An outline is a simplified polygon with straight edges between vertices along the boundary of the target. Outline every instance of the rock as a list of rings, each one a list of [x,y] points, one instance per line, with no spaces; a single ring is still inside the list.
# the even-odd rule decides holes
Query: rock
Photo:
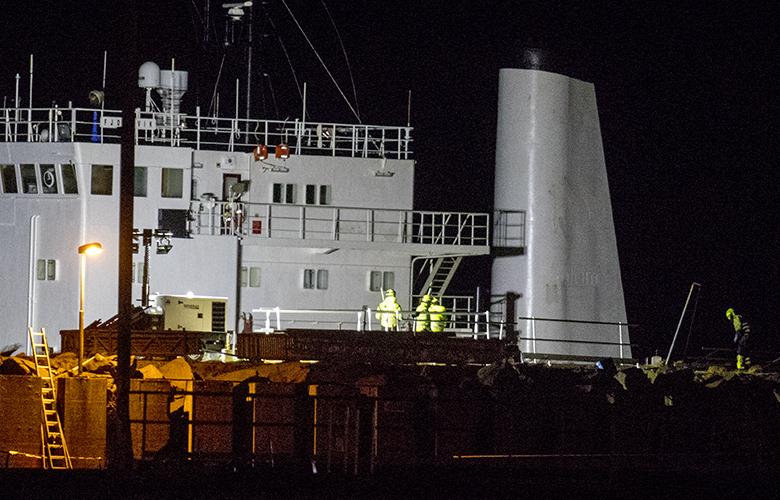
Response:
[[[282,363],[278,364],[260,364],[254,367],[234,371],[226,373],[213,377],[214,380],[219,380],[237,382],[242,382],[248,378],[256,376],[268,378],[270,382],[277,383],[299,383],[305,381],[309,371],[303,367],[300,363]]]
[[[16,356],[9,358],[5,358],[0,366],[0,375],[37,375],[34,361],[22,356]]]
[[[144,379],[160,379],[165,378],[163,374],[155,365],[149,364],[138,370],[142,375]]]
[[[159,369],[165,379],[172,380],[194,380],[193,372],[190,366],[184,358],[179,357],[161,366]]]

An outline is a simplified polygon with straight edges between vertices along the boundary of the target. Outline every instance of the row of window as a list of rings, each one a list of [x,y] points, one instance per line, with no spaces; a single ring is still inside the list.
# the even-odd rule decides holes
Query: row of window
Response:
[[[37,259],[37,280],[57,280],[57,261],[53,259]]]
[[[320,269],[305,269],[303,275],[303,288],[323,290],[328,289],[328,270]],[[394,272],[384,271],[370,271],[369,290],[375,292],[395,288],[394,279]],[[53,259],[37,259],[37,280],[56,280],[57,262]],[[241,282],[241,287],[260,287],[261,268],[257,267],[242,267]],[[144,267],[142,263],[132,263],[132,282],[143,283],[143,277]]]
[[[20,164],[4,164],[0,165],[0,179],[3,193],[44,194],[78,194],[78,188],[75,165],[71,163],[63,164]],[[162,167],[161,172],[161,198],[184,198],[184,170],[180,168],[172,168]],[[113,165],[92,164],[91,171],[90,193],[94,195],[113,195]],[[332,186],[324,185],[306,184],[304,204],[311,205],[332,205]],[[294,184],[273,183],[272,188],[272,203],[298,204],[298,186]],[[134,196],[139,197],[148,197],[148,167],[136,166],[134,177]]]
[[[163,167],[161,174],[161,197],[166,198],[183,198],[184,194],[183,190],[184,182],[184,170],[179,168],[169,168]],[[148,168],[136,166],[134,180],[134,195],[137,197],[147,197]]]
[[[323,290],[328,289],[328,279],[329,275],[328,270],[322,269],[304,269],[303,278],[303,288]],[[373,271],[370,273],[369,286],[370,291],[377,291],[391,289],[395,287],[394,280],[394,272]],[[242,267],[241,287],[260,287],[260,267]]]
[[[44,280],[57,280],[57,261],[53,259],[37,259],[37,280],[43,281]],[[139,263],[137,267],[137,283],[143,283],[143,264]],[[132,263],[132,282],[136,283],[136,263]]]
[[[49,164],[23,164],[19,165],[11,164],[0,164],[0,180],[3,193],[46,194],[56,194],[60,193],[71,194],[78,194],[78,188],[76,178],[75,165],[70,163],[61,165]]]
[[[307,184],[305,187],[305,204],[310,205],[330,205],[332,202],[332,187],[329,185],[321,185]],[[298,201],[298,186],[295,184],[274,183],[272,189],[272,202],[277,203],[296,204]]]
[[[4,164],[0,164],[0,181],[2,185],[2,192],[12,194],[61,194],[78,194],[78,186],[75,165],[71,163],[65,164],[19,164]],[[92,164],[91,169],[90,193],[94,195],[111,195],[113,191],[113,165]],[[183,198],[184,170],[179,168],[161,168],[161,197],[166,198]],[[138,197],[147,197],[148,167],[135,167],[134,195]]]

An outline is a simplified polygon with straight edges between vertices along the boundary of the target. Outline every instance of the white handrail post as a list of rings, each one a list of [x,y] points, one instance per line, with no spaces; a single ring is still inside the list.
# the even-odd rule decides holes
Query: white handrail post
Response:
[[[339,210],[338,208],[334,208],[332,214],[332,220],[331,237],[334,242],[338,239],[337,235],[338,217]]]
[[[301,205],[300,210],[300,220],[299,235],[300,239],[305,239],[306,225],[306,207]]]
[[[281,330],[280,311],[280,310],[279,306],[278,306],[274,308],[275,313],[276,311],[277,325],[277,330]]]
[[[296,154],[300,154],[302,139],[303,128],[303,124],[300,123],[298,118],[295,119],[296,142],[296,149],[295,147]]]
[[[196,106],[196,150],[200,150],[201,132],[201,121],[200,106]]]
[[[266,237],[269,238],[271,237],[271,224],[272,210],[272,206],[273,205],[270,204],[266,205]]]

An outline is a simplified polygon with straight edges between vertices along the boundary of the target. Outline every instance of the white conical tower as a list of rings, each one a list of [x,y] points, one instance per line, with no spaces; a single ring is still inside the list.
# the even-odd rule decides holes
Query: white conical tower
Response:
[[[566,76],[535,69],[501,69],[499,82],[495,199],[498,225],[501,213],[520,211],[525,213],[523,252],[496,252],[492,267],[492,292],[494,296],[514,292],[520,295],[516,307],[521,351],[528,353],[623,358],[631,357],[629,343],[625,307],[594,86]],[[622,327],[600,323],[623,323]]]

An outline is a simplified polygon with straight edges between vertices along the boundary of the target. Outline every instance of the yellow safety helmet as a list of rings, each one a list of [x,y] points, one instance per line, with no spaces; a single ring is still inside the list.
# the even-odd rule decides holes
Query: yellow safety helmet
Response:
[[[726,315],[727,319],[731,320],[735,314],[735,312],[733,308],[729,308],[728,310],[727,308]]]
[[[395,294],[394,290],[390,289],[389,288],[386,292],[386,296],[395,296]]]
[[[425,302],[429,302],[431,299],[431,297],[427,294],[423,296],[422,301]]]
[[[432,297],[431,299],[431,303],[435,303],[439,301],[437,299],[436,297]]]

